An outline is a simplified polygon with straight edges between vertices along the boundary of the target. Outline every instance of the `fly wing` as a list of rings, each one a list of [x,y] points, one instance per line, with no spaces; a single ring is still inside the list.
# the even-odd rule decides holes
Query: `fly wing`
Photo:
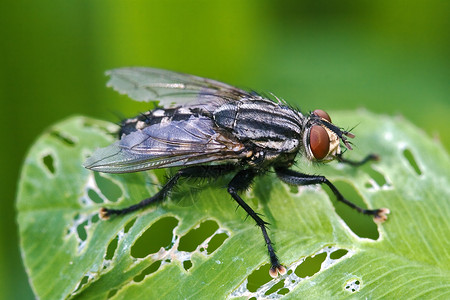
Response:
[[[256,98],[260,96],[218,81],[191,75],[153,68],[132,67],[130,68],[121,68],[108,71],[105,74],[111,77],[107,85],[122,94],[126,94],[134,100],[147,102],[156,100],[160,102],[160,105],[167,108],[175,105],[182,105],[194,103],[201,103],[219,101],[221,103],[229,101],[237,101],[243,98]]]
[[[247,155],[242,144],[214,126],[213,121],[209,118],[201,116],[191,116],[188,120],[174,121],[166,123],[157,123],[123,136],[121,140],[105,148],[98,149],[84,164],[85,168],[108,173],[121,173],[134,172],[152,169],[199,164],[207,162],[242,158]]]

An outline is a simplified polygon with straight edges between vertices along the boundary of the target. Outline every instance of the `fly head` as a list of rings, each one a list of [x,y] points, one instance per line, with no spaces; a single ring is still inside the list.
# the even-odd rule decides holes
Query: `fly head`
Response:
[[[308,160],[327,162],[335,159],[337,156],[341,154],[341,141],[347,149],[352,150],[352,148],[347,138],[352,138],[356,137],[352,133],[345,131],[333,124],[329,115],[324,110],[316,109],[305,119],[303,128],[303,144],[305,148]]]

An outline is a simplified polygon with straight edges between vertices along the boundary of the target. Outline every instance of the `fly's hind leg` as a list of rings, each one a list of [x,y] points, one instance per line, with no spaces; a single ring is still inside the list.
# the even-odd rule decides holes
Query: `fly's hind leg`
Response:
[[[103,219],[108,219],[112,215],[122,215],[130,213],[141,209],[150,205],[154,203],[162,202],[166,198],[177,183],[180,177],[193,178],[215,178],[223,175],[233,171],[237,168],[231,164],[227,164],[225,165],[203,166],[193,166],[178,170],[167,182],[161,189],[161,190],[151,197],[145,199],[136,204],[130,206],[125,208],[117,209],[101,208],[99,215]]]
[[[363,214],[369,215],[373,216],[375,222],[380,223],[384,222],[387,218],[387,214],[389,213],[389,209],[385,208],[371,210],[362,208],[358,206],[352,202],[346,199],[340,192],[327,178],[323,176],[313,175],[309,175],[293,171],[287,168],[276,168],[275,170],[278,177],[283,181],[289,184],[296,185],[306,185],[321,184],[325,184],[331,189],[333,193],[336,197],[338,201],[342,202],[352,208]]]
[[[271,268],[269,272],[273,278],[277,277],[279,272],[283,276],[286,272],[285,267],[281,265],[277,257],[271,241],[267,233],[267,227],[268,223],[261,219],[261,217],[239,196],[238,192],[245,190],[249,187],[251,183],[257,174],[256,170],[248,169],[238,172],[228,185],[228,192],[239,205],[245,210],[248,215],[254,219],[256,223],[260,228],[262,232],[267,248],[269,255],[271,264]]]

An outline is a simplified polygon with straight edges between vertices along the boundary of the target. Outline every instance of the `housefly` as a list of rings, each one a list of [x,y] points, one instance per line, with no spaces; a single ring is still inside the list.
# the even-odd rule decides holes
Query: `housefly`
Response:
[[[122,121],[118,141],[108,147],[96,150],[84,163],[85,167],[94,171],[110,173],[129,173],[160,168],[181,167],[156,194],[134,205],[123,208],[101,208],[100,215],[104,220],[113,215],[123,215],[163,201],[169,194],[180,178],[215,178],[232,172],[234,176],[228,184],[227,191],[256,223],[262,232],[271,263],[270,275],[274,277],[285,274],[286,269],[279,261],[267,232],[268,224],[240,197],[240,192],[248,189],[254,178],[272,169],[283,182],[293,185],[305,185],[326,184],[340,201],[361,213],[373,216],[376,222],[385,222],[389,209],[364,209],[347,200],[333,184],[324,176],[304,174],[290,169],[297,155],[305,156],[310,161],[326,162],[335,160],[355,166],[361,165],[368,161],[377,159],[377,155],[369,155],[361,161],[351,161],[343,158],[341,148],[352,149],[348,138],[354,138],[353,134],[333,124],[329,115],[324,110],[316,110],[306,115],[277,98],[266,97],[253,91],[247,91],[210,79],[153,68],[121,68],[107,72],[112,77],[108,85],[138,101],[159,101],[160,107]]]

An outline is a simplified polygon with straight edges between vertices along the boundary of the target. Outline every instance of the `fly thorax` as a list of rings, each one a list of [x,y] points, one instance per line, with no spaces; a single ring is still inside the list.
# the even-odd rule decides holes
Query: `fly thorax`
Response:
[[[231,132],[236,138],[245,143],[250,143],[264,149],[271,151],[283,153],[297,151],[300,145],[300,137],[301,127],[297,113],[288,107],[279,105],[271,101],[263,99],[264,100],[243,100],[239,102],[225,104],[214,111],[214,120],[218,127],[225,128]]]
[[[213,116],[215,122],[218,126],[219,127],[227,129],[231,131],[233,131],[234,128],[236,124],[236,117],[238,109],[238,107],[236,103],[231,103],[229,104],[225,104],[221,106],[214,111]]]

